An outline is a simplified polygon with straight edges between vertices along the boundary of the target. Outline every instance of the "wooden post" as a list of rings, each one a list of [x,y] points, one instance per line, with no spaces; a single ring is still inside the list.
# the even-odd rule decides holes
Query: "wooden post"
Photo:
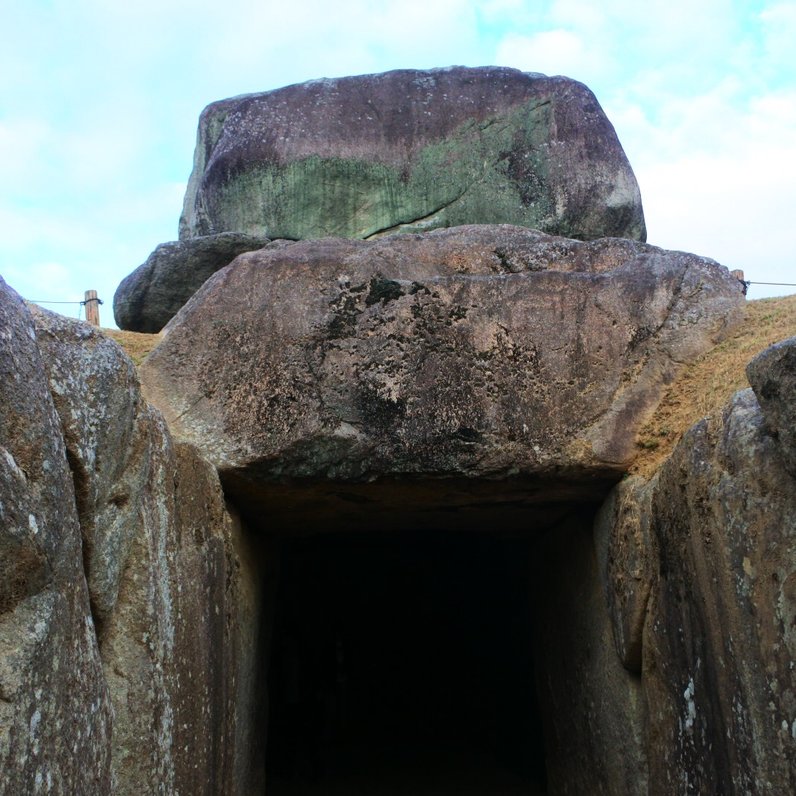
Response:
[[[99,308],[100,300],[98,299],[96,290],[86,290],[84,296],[84,301],[86,321],[91,324],[98,327],[100,325]]]

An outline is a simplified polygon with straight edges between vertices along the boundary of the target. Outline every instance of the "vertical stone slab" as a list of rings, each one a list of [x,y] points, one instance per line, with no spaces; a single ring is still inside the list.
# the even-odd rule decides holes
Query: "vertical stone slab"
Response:
[[[255,554],[234,511],[225,505],[215,469],[188,444],[175,445],[176,471],[176,525],[180,581],[175,598],[175,664],[181,676],[175,700],[175,778],[184,794],[244,794],[262,792],[262,772],[257,770],[259,676],[257,663],[260,605],[260,585]]]
[[[768,430],[776,440],[786,468],[792,475],[796,476],[796,337],[792,337],[769,347],[748,364],[746,371],[750,383],[761,406]]]
[[[95,610],[102,661],[115,716],[111,749],[115,794],[165,793],[184,794],[249,793],[249,742],[254,729],[253,676],[257,622],[257,580],[252,559],[245,553],[242,530],[227,512],[215,471],[188,445],[176,450],[162,417],[142,399],[134,366],[115,343],[87,325],[38,310],[35,323],[75,480],[91,602]]]
[[[616,651],[622,663],[628,671],[640,674],[642,667],[642,640],[652,577],[652,550],[649,538],[649,506],[651,489],[640,477],[631,477],[617,484],[597,514],[594,526],[594,538],[599,574],[611,623]]]
[[[21,299],[0,278],[0,792],[7,794],[103,794],[112,792],[110,757],[111,711],[99,654],[82,562],[82,547],[73,487],[59,420],[53,405],[31,315]]]
[[[37,333],[75,480],[91,602],[95,612],[102,660],[114,712],[112,759],[115,794],[171,792],[175,791],[173,751],[174,629],[173,593],[175,576],[173,463],[170,438],[161,417],[141,400],[134,367],[118,346],[92,327],[46,311],[35,310]]]
[[[697,424],[685,436],[659,472],[650,507],[650,529],[656,562],[643,644],[643,684],[649,711],[650,794],[779,794],[796,792],[796,633],[796,483],[788,471],[751,390],[738,392],[724,410]]]
[[[640,679],[624,669],[616,651],[593,544],[590,512],[584,511],[549,532],[538,552],[539,592],[536,602],[538,663],[537,680],[544,727],[549,792],[559,794],[647,794],[645,718]]]

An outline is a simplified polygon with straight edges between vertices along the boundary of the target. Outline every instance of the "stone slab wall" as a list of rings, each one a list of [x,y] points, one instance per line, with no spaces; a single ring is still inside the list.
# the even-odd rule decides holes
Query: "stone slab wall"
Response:
[[[795,339],[766,350],[748,369],[753,390],[740,391],[723,410],[694,425],[649,484],[633,480],[618,487],[596,525],[596,539],[603,565],[601,569],[617,649],[629,670],[639,669],[648,718],[649,794],[701,794],[790,793],[796,789],[796,587],[796,485],[790,464],[794,453],[789,421],[796,403],[793,374]]]
[[[1,792],[6,793],[248,793],[252,768],[247,756],[254,725],[254,667],[259,599],[254,563],[238,521],[225,505],[216,473],[189,445],[175,446],[160,414],[142,400],[134,367],[118,346],[90,326],[27,306],[2,283],[2,435],[2,534],[3,598],[0,602],[0,714]]]

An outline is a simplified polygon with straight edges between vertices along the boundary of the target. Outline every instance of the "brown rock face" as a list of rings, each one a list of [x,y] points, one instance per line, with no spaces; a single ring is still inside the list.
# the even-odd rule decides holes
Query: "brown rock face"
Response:
[[[767,427],[778,443],[778,447],[786,468],[792,475],[796,476],[796,338],[790,338],[768,348],[747,365],[747,375],[757,397],[764,415]]]
[[[245,792],[253,772],[237,750],[251,746],[249,713],[255,709],[250,685],[254,644],[249,635],[256,626],[257,588],[249,579],[250,563],[235,519],[226,511],[215,471],[188,445],[175,450],[161,416],[142,400],[134,366],[115,343],[89,326],[39,309],[34,314],[36,334],[60,420],[74,483],[83,544],[83,558],[102,662],[114,715],[111,746],[114,793],[129,794],[162,790],[197,793]]]
[[[737,318],[744,298],[724,269],[709,260],[618,239],[581,243],[514,227],[484,226],[399,236],[372,242],[333,240],[306,242],[244,255],[208,281],[167,328],[165,339],[142,368],[148,396],[163,410],[174,433],[198,446],[234,488],[290,477],[354,482],[426,474],[453,479],[616,473],[633,454],[635,430],[676,368],[713,344]]]
[[[641,479],[632,476],[620,483],[607,498],[596,518],[594,526],[594,540],[601,581],[604,585],[606,604],[610,615],[616,651],[619,659],[628,671],[639,674],[642,667],[642,638],[652,577],[649,503],[650,491]]]
[[[146,368],[148,389],[166,408],[177,433],[204,446],[250,525],[247,532],[223,499],[217,471],[192,444],[173,441],[161,415],[142,399],[132,364],[97,329],[38,310],[29,311],[13,292],[0,285],[0,725],[0,792],[262,794],[266,735],[272,760],[332,759],[335,749],[309,728],[298,738],[289,677],[309,673],[321,687],[325,738],[348,744],[351,716],[369,728],[348,747],[359,785],[338,792],[372,792],[395,778],[377,762],[361,778],[361,760],[399,754],[429,751],[442,776],[483,793],[530,792],[622,794],[776,794],[796,792],[796,585],[796,493],[791,463],[793,339],[770,348],[748,368],[755,391],[739,392],[723,411],[695,425],[650,482],[626,478],[609,496],[640,418],[674,368],[720,337],[742,302],[739,285],[713,262],[620,239],[581,243],[512,227],[474,227],[365,242],[334,240],[298,243],[246,255],[213,277],[176,318]],[[347,776],[344,753],[316,792],[331,792]],[[447,733],[471,746],[452,748],[430,746]],[[285,772],[269,762],[268,793]],[[424,768],[406,790],[427,786]],[[495,752],[496,769],[481,761]]]
[[[365,238],[396,231],[417,231],[474,223],[512,223],[581,239],[611,236],[644,239],[646,233],[637,183],[612,127],[590,90],[575,81],[495,67],[455,68],[426,71],[400,70],[383,74],[314,81],[265,93],[232,98],[209,105],[201,115],[193,170],[180,223],[180,239],[229,231],[296,240],[335,236]]]
[[[32,312],[2,283],[0,293],[3,335],[0,417],[0,567],[0,752],[3,762],[0,784],[2,793],[246,793],[258,788],[257,772],[250,762],[255,704],[252,679],[259,586],[250,576],[252,563],[238,523],[226,510],[216,473],[189,445],[174,448],[161,416],[141,399],[134,367],[117,345],[89,326],[38,310]]]
[[[796,580],[796,488],[754,394],[749,390],[738,393],[723,412],[700,422],[690,430],[652,481],[621,486],[601,519],[610,526],[610,516],[619,517],[620,527],[607,544],[609,565],[604,583],[619,649],[634,649],[638,642],[640,614],[644,616],[640,654],[642,688],[647,708],[649,794],[694,793],[791,793],[796,787],[796,679],[794,675],[794,584]],[[649,574],[649,583],[637,578],[638,571]],[[782,350],[762,355],[762,360],[782,354]]]
[[[659,571],[644,640],[645,682],[650,710],[651,744],[662,751],[650,764],[654,793],[670,793],[690,783],[695,792],[784,793],[796,789],[793,726],[796,693],[792,663],[794,656],[792,592],[796,569],[793,540],[796,533],[796,489],[773,452],[775,442],[765,432],[759,407],[752,393],[740,393],[722,416],[697,424],[662,471],[652,504],[652,528],[657,546]]]
[[[591,532],[592,511],[574,510],[568,518],[541,540],[534,576],[537,585],[536,616],[536,677],[544,724],[548,794],[597,794],[633,796],[648,793],[647,756],[655,751],[648,749],[646,715],[640,678],[623,667],[611,637],[612,617],[605,600]]]
[[[89,604],[89,595],[82,567],[80,529],[67,457],[30,314],[21,299],[0,280],[0,547],[0,793],[27,794],[42,792],[57,794],[111,793],[111,707]]]

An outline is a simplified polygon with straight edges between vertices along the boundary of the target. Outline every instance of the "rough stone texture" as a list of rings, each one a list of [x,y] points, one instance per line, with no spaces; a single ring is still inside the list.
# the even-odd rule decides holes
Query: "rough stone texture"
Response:
[[[160,244],[144,263],[122,281],[114,296],[114,317],[119,328],[139,332],[158,333],[176,313],[213,273],[229,264],[239,254],[261,248],[269,242],[267,238],[229,232],[181,241]]]
[[[646,754],[646,717],[640,678],[626,671],[616,653],[611,630],[611,622],[604,598],[591,531],[592,512],[575,512],[555,530],[546,534],[538,552],[534,577],[538,592],[535,602],[537,666],[536,676],[544,729],[549,794],[599,794],[629,796],[648,793]]]
[[[610,540],[607,592],[616,639],[636,638],[642,593],[622,602],[639,569],[650,571],[651,579],[641,650],[643,690],[648,712],[649,794],[776,794],[796,792],[796,580],[796,486],[752,390],[737,393],[724,410],[700,422],[686,434],[651,483],[621,485],[601,520],[619,517],[620,525],[638,524],[636,530],[615,529]]]
[[[59,415],[75,488],[83,545],[83,555],[94,620],[101,636],[104,625],[116,606],[121,575],[127,564],[131,546],[140,529],[138,505],[128,505],[144,492],[150,454],[142,425],[157,423],[156,416],[142,402],[135,367],[116,344],[93,327],[32,306],[38,344],[43,356],[56,409]]]
[[[651,529],[657,547],[658,569],[644,640],[644,679],[650,713],[650,746],[659,751],[650,764],[651,793],[790,793],[796,791],[796,681],[792,664],[796,656],[796,485],[777,454],[775,441],[765,430],[763,416],[751,390],[739,393],[723,413],[697,424],[682,441],[661,472],[651,506]]]
[[[594,539],[601,583],[603,587],[613,630],[616,651],[623,665],[631,672],[640,673],[642,665],[642,639],[652,576],[652,563],[650,559],[651,543],[649,535],[651,487],[638,477],[631,477],[618,484],[599,511],[594,524]]]
[[[710,347],[739,317],[744,299],[736,281],[714,262],[625,240],[573,241],[509,226],[475,226],[366,242],[335,239],[299,242],[273,251],[250,252],[210,279],[166,328],[164,339],[141,368],[148,396],[165,414],[174,434],[195,444],[219,468],[229,487],[235,479],[252,484],[289,478],[313,478],[355,482],[395,476],[428,476],[464,479],[540,475],[563,480],[570,474],[616,473],[633,456],[635,431],[678,366]]]
[[[174,696],[177,674],[174,664],[176,547],[174,542],[173,465],[169,438],[161,417],[142,401],[133,365],[117,345],[90,326],[41,310],[35,310],[38,340],[46,362],[51,388],[61,420],[74,475],[84,542],[84,558],[104,668],[114,710],[112,750],[115,793],[126,794],[175,790]]]
[[[638,186],[614,130],[590,90],[573,80],[494,67],[454,68],[428,71],[400,70],[383,74],[315,81],[212,103],[201,114],[194,163],[180,224],[180,239],[234,230],[274,238],[305,239],[332,236],[363,238],[396,231],[416,231],[474,223],[512,223],[581,239],[614,236],[645,240],[645,228]]]
[[[175,780],[184,796],[262,793],[264,780],[263,745],[258,713],[258,678],[262,677],[261,647],[258,632],[263,583],[269,584],[267,568],[246,539],[239,517],[223,500],[216,470],[189,445],[176,444],[175,502],[179,573],[175,603],[175,666],[180,678],[175,698],[174,745],[180,752],[175,759]]]
[[[695,356],[730,326],[743,300],[737,282],[713,262],[624,240],[577,242],[510,227],[474,227],[374,241],[306,241],[248,254],[211,278],[173,321],[147,367],[147,383],[181,436],[195,439],[221,466],[230,487],[288,495],[276,510],[252,515],[264,533],[289,514],[323,516],[330,491],[349,505],[366,504],[371,527],[390,528],[392,506],[406,522],[418,497],[434,528],[451,515],[456,528],[482,529],[485,517],[504,533],[537,533],[536,673],[545,732],[550,793],[779,794],[796,792],[796,486],[793,470],[793,339],[768,349],[748,367],[753,386],[689,432],[650,482],[628,479],[618,485],[591,525],[593,500],[622,466],[638,423],[677,364]],[[274,555],[246,539],[236,514],[225,505],[214,466],[192,444],[174,443],[162,417],[141,398],[134,368],[116,345],[87,325],[33,309],[0,284],[0,794],[262,793],[265,695],[262,683],[275,602]],[[526,502],[554,500],[561,504],[544,518]],[[468,493],[479,506],[465,505],[472,527],[452,511]]]
[[[262,774],[252,763],[256,704],[254,683],[259,594],[254,562],[236,519],[227,512],[215,470],[190,446],[174,448],[162,417],[142,400],[133,365],[117,345],[90,326],[37,309],[30,311],[16,294],[0,282],[0,575],[0,793],[30,794],[250,793],[262,786]]]
[[[761,406],[769,430],[776,439],[786,467],[792,475],[796,476],[796,336],[771,346],[751,361],[747,367],[747,375]]]
[[[37,339],[44,359],[74,478],[91,603],[95,613],[102,661],[114,711],[112,750],[114,794],[247,792],[254,704],[252,680],[257,594],[250,561],[238,527],[226,511],[215,471],[185,445],[176,453],[161,415],[142,400],[135,368],[116,343],[88,325],[38,309],[34,311]]]
[[[80,529],[67,457],[30,314],[20,297],[0,279],[0,794],[95,794],[112,792],[110,757],[111,712],[82,566]]]

